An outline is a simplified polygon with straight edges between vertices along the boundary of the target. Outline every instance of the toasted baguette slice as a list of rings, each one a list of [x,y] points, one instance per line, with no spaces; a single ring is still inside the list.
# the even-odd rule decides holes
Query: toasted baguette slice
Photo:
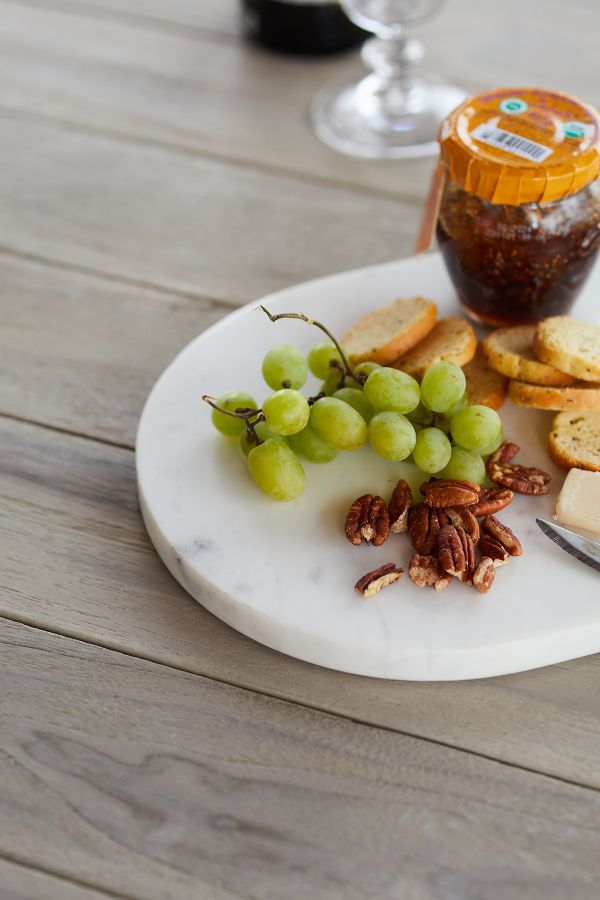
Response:
[[[430,365],[441,360],[451,361],[459,366],[463,366],[473,358],[477,345],[476,335],[471,325],[463,318],[458,316],[445,318],[438,321],[428,335],[418,344],[394,362],[393,366],[411,375],[416,378],[420,379]]]
[[[378,308],[361,319],[342,338],[341,343],[345,350],[351,366],[362,361],[371,360],[387,366],[423,339],[431,330],[435,324],[437,312],[435,303],[418,296],[411,298],[399,299],[387,306]]]
[[[574,467],[591,471],[600,471],[600,412],[561,412],[555,417],[549,437],[549,448],[552,459],[559,467],[570,468]]]
[[[509,377],[536,384],[552,386],[566,386],[572,384],[576,379],[572,376],[536,359],[533,351],[534,325],[522,325],[497,329],[483,341],[484,352],[489,365],[499,372]]]
[[[541,409],[556,410],[572,410],[589,412],[600,411],[600,384],[587,382],[576,382],[574,386],[558,387],[541,386],[520,381],[512,380],[509,386],[509,396],[517,405]]]
[[[481,345],[477,349],[474,358],[462,367],[467,381],[466,393],[468,405],[485,405],[497,410],[502,406],[506,398],[508,383],[508,378],[488,366]]]
[[[542,320],[537,324],[533,341],[533,349],[540,360],[583,381],[600,381],[600,326],[581,321],[568,316],[557,316]]]

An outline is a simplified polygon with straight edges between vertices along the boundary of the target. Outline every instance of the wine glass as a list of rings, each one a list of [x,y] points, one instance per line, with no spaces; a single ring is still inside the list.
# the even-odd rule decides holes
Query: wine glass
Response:
[[[313,102],[311,114],[314,130],[322,141],[339,151],[350,155],[374,158],[404,158],[436,154],[438,147],[436,139],[439,122],[466,97],[462,90],[433,77],[414,73],[413,66],[423,58],[423,44],[406,33],[439,12],[443,0],[341,0],[341,5],[350,19],[362,28],[375,34],[363,46],[361,53],[363,62],[373,71],[360,81],[329,86],[319,93]]]

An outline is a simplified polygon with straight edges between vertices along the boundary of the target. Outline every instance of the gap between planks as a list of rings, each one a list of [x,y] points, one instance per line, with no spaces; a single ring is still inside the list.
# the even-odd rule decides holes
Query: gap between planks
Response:
[[[222,309],[224,314],[234,311],[247,301],[241,300],[232,300],[231,302],[197,293],[189,292],[173,286],[131,277],[124,274],[109,272],[69,261],[48,257],[32,252],[0,243],[0,255],[36,264],[61,271],[70,272],[99,279],[108,282],[150,291],[163,295],[168,294],[196,302],[204,302],[214,308]]]
[[[46,624],[40,624],[33,617],[10,615],[2,612],[0,619],[22,625],[43,633],[65,638],[111,652],[117,652],[129,657],[161,666],[165,669],[176,671],[202,678],[259,696],[263,696],[327,715],[362,726],[412,738],[443,748],[457,751],[513,769],[541,776],[557,782],[600,793],[600,788],[592,784],[541,770],[524,764],[508,761],[492,755],[447,741],[379,723],[333,710],[326,706],[290,698],[286,694],[257,688],[232,679],[225,678],[195,670],[190,667],[167,662],[152,654],[146,654],[134,651],[129,647],[116,641],[100,641],[83,637],[75,631],[52,629]],[[83,439],[99,443],[95,438],[88,438],[84,436]],[[46,427],[32,423],[32,427]]]
[[[70,888],[83,889],[81,900],[102,900],[102,898],[116,898],[116,900],[138,900],[134,896],[115,892],[108,888],[89,882],[80,879],[40,865],[36,862],[32,862],[0,852],[0,864],[4,862],[19,870],[23,870],[23,874],[27,876],[31,874],[45,876],[59,883],[53,886],[67,891],[69,900],[72,895]],[[54,898],[62,895],[52,893]],[[38,893],[37,897],[41,900],[42,895]],[[79,890],[76,895],[79,897]],[[34,900],[33,895],[30,900]]]
[[[27,123],[41,123],[65,131],[92,137],[109,139],[115,142],[157,150],[169,154],[214,162],[273,177],[289,180],[294,182],[344,191],[361,196],[374,197],[388,201],[396,201],[421,209],[423,202],[422,198],[400,192],[392,192],[355,183],[349,180],[330,179],[319,175],[239,157],[184,145],[176,142],[163,140],[103,126],[98,126],[78,120],[21,109],[0,106],[0,118]]]

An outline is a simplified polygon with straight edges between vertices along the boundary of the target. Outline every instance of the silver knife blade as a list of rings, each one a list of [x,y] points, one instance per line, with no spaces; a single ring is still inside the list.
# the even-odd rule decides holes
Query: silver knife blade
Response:
[[[600,542],[594,541],[579,534],[556,524],[542,519],[535,519],[542,532],[564,550],[581,562],[600,572]]]

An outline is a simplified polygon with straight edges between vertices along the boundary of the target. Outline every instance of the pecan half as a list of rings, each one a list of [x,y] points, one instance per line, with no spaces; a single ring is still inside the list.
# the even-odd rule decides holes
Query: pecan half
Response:
[[[461,526],[449,525],[441,529],[438,535],[438,556],[440,564],[443,570],[465,582],[471,583],[475,567],[475,554],[473,541]]]
[[[514,494],[511,490],[500,487],[483,490],[480,494],[478,502],[473,506],[469,508],[473,515],[477,517],[485,516],[499,511],[507,506],[512,502]]]
[[[523,552],[522,546],[519,540],[509,527],[500,522],[494,516],[490,515],[485,517],[481,525],[482,534],[489,535],[497,540],[510,556],[520,556]]]
[[[487,472],[491,480],[498,484],[515,492],[528,495],[539,495],[549,493],[549,484],[551,480],[549,473],[535,467],[528,467],[510,462],[519,450],[519,446],[512,442],[504,442],[491,456],[487,464]]]
[[[400,479],[393,491],[388,506],[390,533],[401,533],[408,531],[408,518],[409,512],[412,502],[412,492],[407,482],[403,479]]]
[[[411,557],[408,573],[410,580],[419,587],[433,586],[436,591],[440,591],[448,587],[452,580],[452,576],[441,568],[437,557],[430,555],[423,555],[416,553]]]
[[[355,500],[348,511],[345,524],[345,533],[348,540],[355,545],[359,545],[362,540],[375,546],[383,544],[389,535],[389,517],[387,507],[384,500],[378,496],[370,494],[365,494]]]
[[[479,551],[485,556],[492,559],[495,567],[503,565],[509,560],[509,553],[497,539],[488,534],[482,533],[479,542]]]
[[[495,571],[494,562],[490,557],[482,557],[473,574],[473,584],[479,593],[484,593],[488,592],[495,578]]]
[[[425,502],[428,506],[436,508],[444,508],[475,504],[478,500],[480,491],[479,485],[464,481],[440,479],[420,486],[425,498]]]
[[[370,572],[367,573],[358,580],[355,586],[355,590],[366,598],[373,596],[386,586],[394,583],[399,580],[404,570],[396,567],[395,563],[387,563]]]
[[[509,441],[504,441],[490,457],[488,463],[503,465],[509,463],[516,455],[519,452],[520,448],[515,442]]]
[[[468,507],[465,506],[456,508],[452,507],[444,509],[452,524],[456,525],[460,525],[471,538],[474,544],[478,543],[480,536],[480,527],[476,517],[472,511],[474,507]]]
[[[411,507],[409,511],[408,522],[410,536],[414,547],[418,554],[429,555],[437,546],[438,533],[441,528],[449,524],[449,519],[444,511],[429,508],[422,502]]]

